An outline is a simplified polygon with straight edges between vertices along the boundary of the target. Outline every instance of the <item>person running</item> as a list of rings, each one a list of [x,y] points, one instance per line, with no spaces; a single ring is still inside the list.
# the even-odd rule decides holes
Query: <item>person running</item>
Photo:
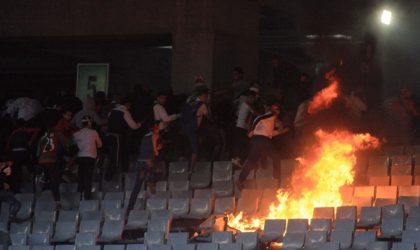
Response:
[[[94,170],[96,158],[97,158],[97,149],[102,147],[102,142],[96,130],[92,129],[92,125],[93,121],[90,116],[84,116],[81,121],[83,128],[72,135],[77,145],[79,150],[77,154],[78,172],[78,192],[83,193],[85,201],[91,198],[92,178]]]

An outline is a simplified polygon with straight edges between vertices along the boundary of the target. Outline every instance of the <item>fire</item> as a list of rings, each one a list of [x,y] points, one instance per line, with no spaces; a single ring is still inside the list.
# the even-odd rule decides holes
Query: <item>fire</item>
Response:
[[[326,74],[325,78],[329,81],[329,85],[325,88],[316,93],[316,94],[310,102],[308,108],[308,113],[311,114],[315,114],[322,110],[323,110],[330,107],[335,99],[338,97],[339,93],[339,84],[337,79],[334,75],[335,71],[335,69],[332,70]]]
[[[342,186],[352,184],[354,180],[354,168],[357,159],[355,153],[360,150],[374,149],[379,146],[379,140],[369,134],[353,134],[348,131],[342,131],[326,132],[322,130],[317,130],[315,134],[318,144],[310,149],[306,157],[298,158],[301,166],[293,173],[289,188],[285,190],[278,190],[277,195],[277,202],[270,205],[270,210],[266,216],[246,218],[241,211],[237,216],[232,214],[228,215],[228,223],[230,227],[235,228],[241,231],[253,231],[257,229],[262,229],[265,219],[312,218],[313,209],[316,207],[334,207],[341,206],[343,202],[339,191]]]

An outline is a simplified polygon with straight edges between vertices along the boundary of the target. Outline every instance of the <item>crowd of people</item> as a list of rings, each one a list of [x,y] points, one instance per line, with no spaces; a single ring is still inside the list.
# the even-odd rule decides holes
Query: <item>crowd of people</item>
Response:
[[[403,85],[397,95],[386,100],[379,108],[369,106],[369,97],[364,94],[363,86],[345,88],[340,86],[340,98],[331,109],[314,116],[308,115],[308,103],[318,90],[314,86],[314,79],[287,64],[281,64],[278,59],[273,59],[273,78],[269,83],[249,82],[245,80],[243,68],[237,67],[233,68],[231,84],[224,90],[211,90],[202,76],[196,77],[192,93],[187,97],[173,95],[171,91],[161,90],[154,94],[147,87],[136,86],[129,96],[114,94],[108,97],[101,91],[83,102],[75,96],[61,94],[56,97],[50,96],[38,98],[25,94],[4,101],[0,126],[1,160],[0,179],[1,183],[0,201],[12,202],[14,211],[20,208],[12,193],[22,192],[22,184],[29,180],[45,189],[50,189],[58,206],[60,199],[59,184],[65,181],[77,181],[79,190],[85,199],[90,199],[95,169],[99,169],[102,181],[112,181],[120,173],[133,170],[133,166],[137,167],[138,177],[129,207],[134,205],[136,195],[140,190],[142,182],[146,180],[150,183],[164,176],[165,171],[156,167],[156,163],[166,163],[182,159],[189,160],[189,172],[200,171],[196,166],[197,161],[231,160],[235,168],[242,171],[237,184],[240,188],[253,169],[267,166],[270,158],[273,165],[274,177],[280,179],[280,159],[298,156],[299,149],[305,146],[312,129],[319,127],[343,126],[355,130],[372,131],[395,145],[415,143],[417,122],[419,115],[416,99],[407,85]],[[374,127],[370,121],[381,116],[380,121],[386,121],[387,126]],[[329,84],[327,78],[321,88]]]

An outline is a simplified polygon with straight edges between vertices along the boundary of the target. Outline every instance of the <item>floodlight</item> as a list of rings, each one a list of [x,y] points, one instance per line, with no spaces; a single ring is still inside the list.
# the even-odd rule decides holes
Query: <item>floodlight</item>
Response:
[[[384,9],[382,12],[381,17],[381,23],[386,24],[384,25],[389,25],[391,24],[392,16],[392,12],[388,10]]]

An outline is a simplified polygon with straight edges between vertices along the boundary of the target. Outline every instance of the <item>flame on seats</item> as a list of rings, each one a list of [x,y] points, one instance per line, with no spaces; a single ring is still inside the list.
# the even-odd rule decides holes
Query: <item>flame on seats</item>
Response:
[[[264,221],[268,219],[312,218],[313,209],[316,207],[337,207],[343,205],[343,201],[340,192],[340,188],[345,185],[352,184],[355,176],[354,167],[356,164],[356,152],[362,150],[374,149],[379,147],[380,142],[378,138],[374,137],[367,133],[363,134],[354,134],[345,130],[330,132],[319,130],[315,132],[316,142],[303,157],[299,158],[300,166],[293,172],[290,182],[289,188],[282,190],[278,190],[275,202],[271,203],[268,214],[261,216],[247,216],[242,213],[228,215],[228,225],[232,228],[242,231],[254,231],[258,229],[263,229]]]

